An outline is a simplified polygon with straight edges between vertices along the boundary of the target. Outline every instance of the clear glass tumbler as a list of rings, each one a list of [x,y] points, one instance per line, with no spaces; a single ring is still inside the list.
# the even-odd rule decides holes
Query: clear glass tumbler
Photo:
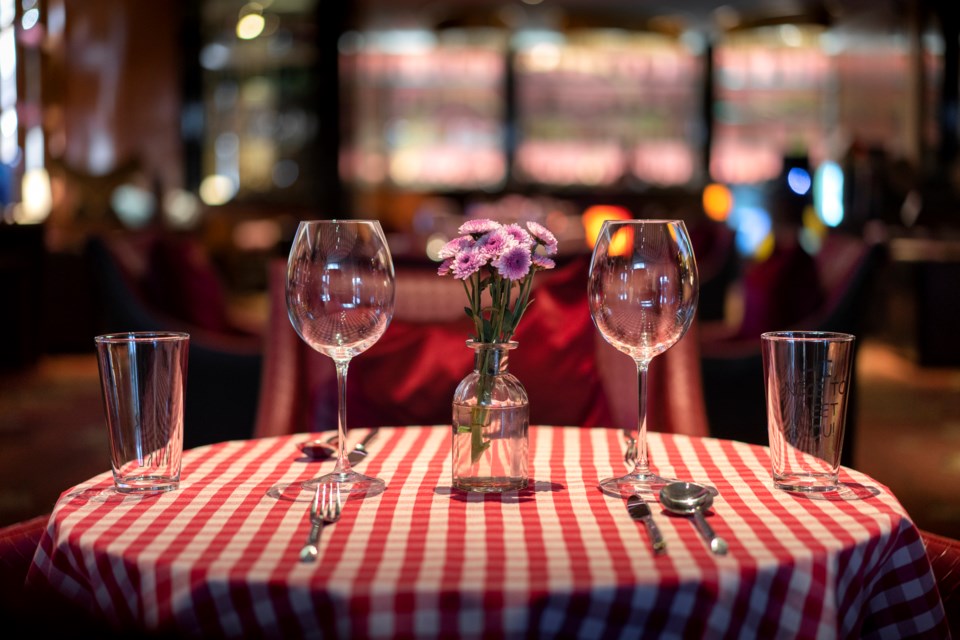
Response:
[[[97,350],[104,408],[109,434],[112,469],[116,490],[125,493],[162,492],[177,489],[180,481],[189,340],[189,334],[172,332],[131,332],[96,336],[95,341]]]
[[[837,489],[848,399],[852,383],[855,336],[842,333],[802,331],[767,332],[761,336],[768,420],[768,430],[773,482],[778,489],[802,492],[823,492]]]

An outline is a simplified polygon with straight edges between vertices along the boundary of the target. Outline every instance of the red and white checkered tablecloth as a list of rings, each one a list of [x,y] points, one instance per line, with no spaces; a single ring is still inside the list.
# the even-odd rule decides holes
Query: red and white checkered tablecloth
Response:
[[[800,497],[771,489],[768,449],[729,441],[650,433],[651,465],[663,475],[709,483],[720,489],[709,521],[731,546],[728,556],[711,555],[689,520],[653,511],[669,545],[667,555],[653,556],[645,528],[628,516],[623,501],[598,492],[598,479],[624,472],[620,431],[566,427],[531,428],[531,470],[535,490],[519,495],[467,495],[450,492],[450,428],[408,427],[381,431],[363,468],[388,482],[388,491],[377,497],[347,503],[339,522],[324,529],[317,564],[298,563],[298,553],[310,528],[306,503],[270,498],[266,492],[274,484],[308,479],[332,467],[332,462],[304,463],[294,446],[298,436],[229,442],[187,451],[180,490],[147,498],[113,494],[108,473],[65,492],[54,509],[27,582],[48,585],[120,625],[203,637],[638,637],[948,637],[943,610],[919,533],[891,492],[862,473],[841,470],[852,499],[831,500]]]

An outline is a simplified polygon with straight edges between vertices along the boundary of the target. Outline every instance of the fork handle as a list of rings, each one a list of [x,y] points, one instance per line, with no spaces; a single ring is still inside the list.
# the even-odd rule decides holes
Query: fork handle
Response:
[[[316,546],[320,536],[323,526],[323,520],[319,520],[312,525],[311,529],[308,535],[308,544]]]
[[[318,554],[317,544],[323,524],[322,520],[312,523],[311,529],[307,541],[301,549],[299,556],[301,562],[308,563],[316,561]]]

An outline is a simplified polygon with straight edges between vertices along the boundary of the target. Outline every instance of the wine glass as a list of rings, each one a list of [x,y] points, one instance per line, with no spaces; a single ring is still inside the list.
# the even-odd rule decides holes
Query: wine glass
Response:
[[[338,483],[341,494],[376,495],[385,489],[383,480],[366,476],[353,470],[345,452],[347,427],[346,408],[346,390],[348,366],[352,358],[368,349],[383,335],[393,317],[395,293],[395,273],[389,249],[379,222],[363,220],[302,221],[298,227],[288,260],[286,290],[286,300],[289,318],[297,333],[309,346],[333,359],[336,369],[338,392],[338,452],[336,466],[329,474],[302,483],[307,490],[325,482]]]
[[[594,323],[606,341],[635,360],[638,372],[639,394],[638,429],[633,471],[624,476],[604,479],[599,486],[606,493],[616,495],[654,492],[669,481],[652,472],[649,467],[646,442],[646,379],[650,362],[681,339],[693,321],[698,299],[698,274],[693,249],[684,222],[677,220],[630,220],[604,222],[593,252],[588,279],[588,301]]]

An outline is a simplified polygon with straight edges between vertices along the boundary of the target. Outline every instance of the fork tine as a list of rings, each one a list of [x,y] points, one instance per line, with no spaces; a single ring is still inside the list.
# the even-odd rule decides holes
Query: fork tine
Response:
[[[342,508],[340,485],[339,483],[325,483],[324,488],[322,509],[323,513],[323,518],[325,522],[335,522],[339,519]]]
[[[321,487],[322,486],[318,485],[315,492],[314,496],[311,502],[310,511],[310,519],[312,523],[317,521],[320,499],[321,491]]]

